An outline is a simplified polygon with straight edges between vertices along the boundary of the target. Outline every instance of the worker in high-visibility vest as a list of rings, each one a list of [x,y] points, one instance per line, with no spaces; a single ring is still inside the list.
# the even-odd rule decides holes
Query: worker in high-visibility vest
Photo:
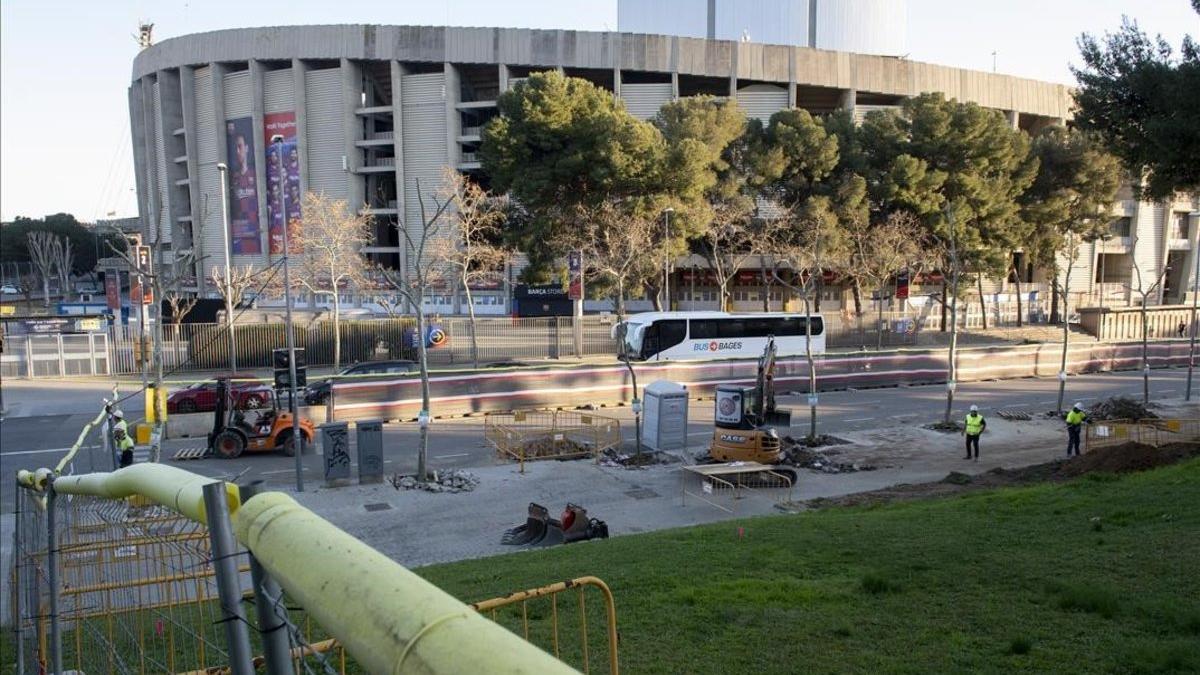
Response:
[[[964,459],[972,460],[972,448],[974,453],[973,458],[977,461],[979,457],[979,438],[986,427],[986,421],[983,416],[979,413],[977,405],[971,405],[970,410],[965,419],[963,433],[966,440],[966,455]]]
[[[1070,411],[1066,414],[1065,418],[1068,434],[1068,438],[1067,457],[1076,456],[1080,455],[1081,433],[1082,424],[1087,420],[1087,415],[1083,412],[1081,402],[1076,402]]]
[[[123,468],[132,465],[133,461],[135,443],[125,429],[117,429],[114,433],[115,448],[120,452],[119,468]]]

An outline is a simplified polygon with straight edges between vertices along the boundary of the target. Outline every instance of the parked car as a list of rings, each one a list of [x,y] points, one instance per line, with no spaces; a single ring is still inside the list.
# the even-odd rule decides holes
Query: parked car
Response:
[[[167,400],[167,414],[182,414],[213,411],[217,403],[217,384],[215,379],[196,383],[171,393]],[[273,392],[269,384],[258,381],[254,373],[230,373],[221,377],[228,377],[232,380],[231,391],[235,397],[235,408],[240,409],[259,409],[270,404]]]
[[[326,405],[333,382],[375,381],[391,379],[398,375],[417,372],[419,368],[415,362],[407,360],[388,360],[382,361],[362,362],[346,368],[333,377],[322,380],[309,385],[304,396],[305,404],[310,405]]]
[[[14,285],[7,284],[0,287],[0,294],[7,295],[17,295],[21,293]]]

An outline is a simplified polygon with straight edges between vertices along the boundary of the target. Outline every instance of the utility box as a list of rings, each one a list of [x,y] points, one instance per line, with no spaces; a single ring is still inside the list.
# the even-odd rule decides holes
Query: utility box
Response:
[[[688,424],[688,391],[686,386],[673,382],[660,380],[652,383],[644,388],[643,444],[654,451],[666,451],[683,450],[687,448]]]

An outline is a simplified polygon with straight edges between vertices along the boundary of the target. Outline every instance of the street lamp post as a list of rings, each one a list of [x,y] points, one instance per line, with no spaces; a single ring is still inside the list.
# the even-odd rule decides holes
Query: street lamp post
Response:
[[[230,357],[230,368],[232,372],[237,372],[236,347],[236,339],[233,326],[233,314],[231,284],[230,246],[228,216],[228,166],[224,163],[218,163],[217,168],[220,175],[222,232],[224,249],[224,275],[225,287],[223,293],[225,304],[225,317],[229,343]]]
[[[292,417],[292,433],[290,439],[294,460],[296,485],[298,493],[304,491],[302,470],[303,466],[301,454],[301,434],[298,405],[297,378],[294,331],[292,312],[293,303],[290,282],[290,258],[289,227],[286,203],[286,189],[280,189],[282,224],[283,269],[284,280],[286,338],[289,357],[289,407]],[[283,164],[283,135],[273,135],[270,142],[276,146],[276,159],[279,164],[278,174],[281,178],[286,176]]]
[[[670,260],[669,242],[670,240],[670,216],[674,211],[673,207],[664,208],[664,258],[663,281],[664,305],[664,311],[671,311],[670,300],[669,276]]]
[[[1188,367],[1186,385],[1185,401],[1191,401],[1197,332],[1197,318],[1198,282],[1200,282],[1200,233],[1196,238],[1197,244],[1193,247],[1194,267],[1194,273],[1191,285],[1193,303],[1192,301]],[[1194,211],[1189,214],[1196,222],[1195,227],[1200,228],[1200,211]]]

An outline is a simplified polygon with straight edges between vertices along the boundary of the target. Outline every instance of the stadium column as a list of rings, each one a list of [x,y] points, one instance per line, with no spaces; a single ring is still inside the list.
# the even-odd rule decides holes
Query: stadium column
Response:
[[[499,93],[502,94],[508,90],[509,86],[509,67],[505,64],[498,64],[498,73]]]
[[[259,222],[266,225],[259,228],[260,243],[264,264],[269,260],[269,218],[267,212],[267,200],[269,187],[266,178],[266,151],[267,139],[259,137],[253,145],[255,153],[255,183],[262,188],[257,190]],[[251,93],[252,132],[257,136],[264,130],[264,101],[265,89],[263,65],[258,59],[252,59],[248,62],[250,75]]]
[[[360,65],[344,57],[340,61],[341,86],[342,94],[344,151],[347,187],[347,201],[352,211],[356,212],[365,206],[365,189],[363,176],[357,172],[361,164],[361,154],[356,145],[356,141],[361,140],[362,126],[358,121],[356,109],[362,105],[363,91]]]
[[[788,108],[797,108],[797,99],[796,52],[796,47],[788,48],[788,77],[787,92]]]
[[[148,214],[142,220],[143,241],[148,243],[154,241],[160,216],[159,192],[157,162],[158,147],[155,138],[155,119],[154,112],[155,86],[157,79],[157,74],[142,78],[141,96],[139,113],[142,117],[142,126],[145,132],[143,150],[145,165],[147,169],[146,192],[140,200],[139,209]]]
[[[143,117],[140,113],[142,102],[144,86],[144,79],[140,78],[131,83],[128,93],[131,127],[132,154],[135,166],[135,175],[138,204],[143,204],[149,194],[150,187],[148,183],[149,173],[145,157],[146,142],[146,131]],[[149,214],[139,208],[141,229],[145,231],[148,226]]]
[[[404,219],[405,209],[405,180],[403,142],[404,137],[403,122],[403,109],[402,86],[405,69],[404,65],[398,61],[392,60],[390,64],[391,94],[392,98],[391,102],[393,118],[393,147],[395,159],[396,212],[395,219],[398,227],[405,227]],[[397,231],[397,245],[399,249],[398,259],[400,279],[407,281],[407,248],[403,244],[403,237]]]
[[[215,146],[217,163],[225,163],[228,167],[229,159],[227,149],[225,90],[224,81],[228,68],[225,64],[214,62],[209,64],[211,81],[214,131],[213,140]],[[209,198],[210,210],[216,212],[216,217],[212,219],[213,226],[218,228],[227,227],[227,214],[221,212],[223,208],[220,196],[220,173],[217,175],[218,192]],[[219,264],[224,251],[212,251],[213,257],[209,259],[206,269]],[[203,169],[217,173],[216,165]],[[229,233],[222,233],[223,240]]]
[[[1015,130],[1019,130],[1020,113],[1016,110],[1006,110],[1005,113],[1006,118],[1011,129]]]
[[[461,150],[458,141],[460,125],[460,117],[457,107],[460,92],[459,75],[456,67],[451,62],[444,62],[444,82],[445,122],[447,157],[446,161],[448,166],[454,170],[458,167]],[[463,313],[462,298],[464,290],[455,284],[453,291],[453,313],[457,315]]]
[[[733,41],[731,45],[729,80],[729,97],[736,100],[738,83],[739,55],[741,42]]]
[[[188,178],[189,202],[189,215],[191,219],[191,243],[194,257],[193,272],[197,281],[197,288],[204,290],[203,260],[206,256],[203,246],[201,209],[203,205],[203,198],[200,193],[198,156],[199,150],[196,144],[196,131],[195,66],[182,66],[180,72],[181,108],[184,132],[184,147],[187,158],[186,166]]]
[[[293,106],[296,126],[296,134],[300,167],[299,175],[301,195],[307,194],[309,189],[308,180],[308,151],[306,102],[306,73],[308,69],[307,65],[302,59],[292,59],[292,65],[294,100]]]
[[[679,37],[674,35],[671,39],[671,46],[669,66],[670,68],[671,100],[679,99]]]
[[[855,113],[857,93],[856,89],[840,89],[838,107],[839,109],[848,111],[853,118]]]

